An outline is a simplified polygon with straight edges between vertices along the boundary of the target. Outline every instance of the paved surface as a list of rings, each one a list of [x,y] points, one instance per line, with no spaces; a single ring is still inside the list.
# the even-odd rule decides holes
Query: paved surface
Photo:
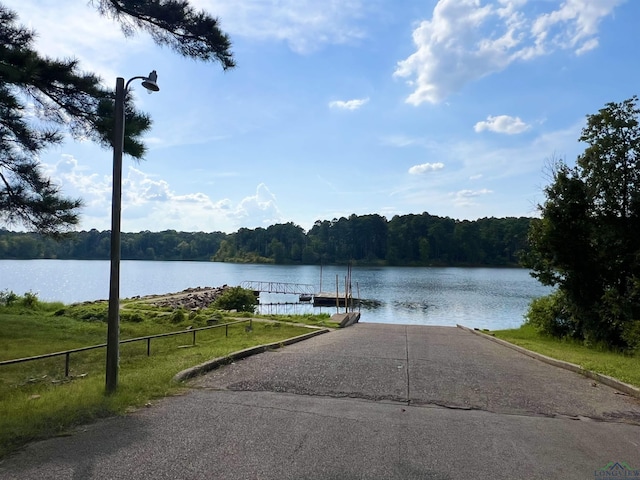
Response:
[[[35,443],[0,464],[0,478],[13,479],[177,479],[459,479],[463,478],[592,479],[609,461],[619,461],[640,469],[640,402],[578,375],[548,365],[456,328],[360,324],[287,347],[243,360],[191,381],[192,390],[183,396],[164,399],[151,408],[84,427],[70,436]]]

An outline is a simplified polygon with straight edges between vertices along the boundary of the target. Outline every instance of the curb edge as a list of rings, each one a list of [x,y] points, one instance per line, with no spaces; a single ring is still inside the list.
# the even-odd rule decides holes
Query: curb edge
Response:
[[[283,340],[283,341],[260,345],[231,353],[225,356],[212,359],[200,364],[178,372],[173,378],[173,382],[183,382],[189,379],[208,372],[221,366],[250,356],[265,352],[270,349],[275,349],[309,339],[322,334],[328,333],[331,331],[325,328],[301,335]]]

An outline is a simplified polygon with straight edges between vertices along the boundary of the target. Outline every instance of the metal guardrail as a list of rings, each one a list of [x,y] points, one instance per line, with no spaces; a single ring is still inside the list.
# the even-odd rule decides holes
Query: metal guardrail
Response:
[[[151,340],[157,338],[188,334],[193,334],[192,346],[196,344],[196,332],[206,330],[225,327],[225,336],[228,337],[228,326],[248,322],[252,329],[252,318],[248,319],[217,325],[203,327],[175,332],[138,337],[119,341],[120,344],[129,343],[146,340],[147,342],[147,356],[150,356],[151,350]],[[15,364],[44,359],[64,355],[65,357],[65,377],[69,377],[70,355],[76,353],[100,348],[104,348],[108,345],[105,343],[96,345],[84,347],[58,352],[10,360],[0,361],[0,366]]]

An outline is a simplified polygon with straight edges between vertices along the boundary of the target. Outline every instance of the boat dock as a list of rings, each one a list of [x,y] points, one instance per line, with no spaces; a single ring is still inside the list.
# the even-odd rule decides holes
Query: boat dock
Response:
[[[313,295],[313,306],[327,306],[331,307],[334,306],[342,307],[349,306],[354,306],[359,304],[359,299],[354,298],[350,295],[346,296],[343,294],[338,294],[335,292],[321,292]]]
[[[253,291],[258,296],[262,293],[289,294],[298,296],[299,303],[304,303],[308,302],[312,303],[314,307],[326,306],[327,307],[352,307],[359,304],[359,299],[353,297],[352,293],[326,292],[322,292],[316,293],[313,285],[308,284],[277,282],[249,281],[245,281],[240,284],[244,288]],[[281,302],[288,304],[291,302]]]
[[[276,282],[250,281],[245,281],[241,283],[241,287],[256,292],[302,295],[313,296],[315,287],[313,285],[307,284]]]

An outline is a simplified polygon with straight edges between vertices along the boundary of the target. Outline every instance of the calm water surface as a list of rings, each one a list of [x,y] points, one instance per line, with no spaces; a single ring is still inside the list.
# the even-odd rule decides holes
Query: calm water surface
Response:
[[[496,329],[517,327],[522,323],[524,314],[531,299],[547,294],[550,290],[529,276],[528,271],[519,269],[490,269],[452,268],[354,267],[352,275],[353,289],[359,288],[361,298],[379,300],[381,307],[363,309],[361,321],[404,324],[441,325],[463,324],[472,327]],[[239,285],[243,281],[285,282],[312,284],[317,292],[320,288],[320,268],[316,266],[247,265],[205,262],[159,262],[123,261],[121,265],[121,294],[123,298],[139,295],[168,293],[199,286]],[[51,260],[0,260],[0,290],[11,290],[20,294],[30,291],[36,293],[41,300],[69,303],[108,298],[109,284],[109,261]],[[337,275],[340,291],[344,289],[345,267],[324,267],[322,271],[322,291],[335,291]],[[296,302],[296,296],[278,295],[263,295],[261,302]],[[311,307],[294,306],[295,313],[301,313]],[[335,309],[324,307],[322,312],[333,313]]]

